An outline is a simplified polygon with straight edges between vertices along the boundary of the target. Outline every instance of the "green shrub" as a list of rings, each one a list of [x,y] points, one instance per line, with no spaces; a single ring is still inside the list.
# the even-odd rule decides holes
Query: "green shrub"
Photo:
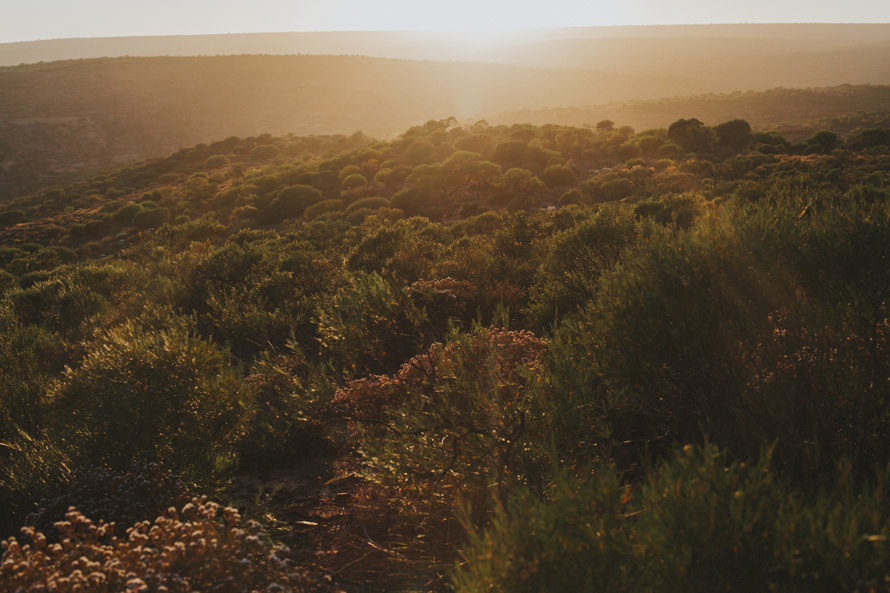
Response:
[[[164,173],[157,178],[157,182],[160,184],[170,184],[175,183],[179,181],[179,174],[175,173]]]
[[[635,509],[628,504],[627,491],[612,468],[602,467],[588,481],[580,483],[566,475],[560,476],[544,500],[530,490],[522,489],[512,495],[504,506],[497,507],[487,529],[477,529],[468,523],[470,542],[452,576],[455,589],[458,593],[553,593],[573,590],[590,591],[634,591],[633,581],[642,576],[634,563],[632,534],[627,517]]]
[[[278,240],[276,233],[242,232],[231,237],[222,247],[206,253],[191,273],[191,282],[182,290],[177,302],[178,306],[196,313],[198,330],[220,343],[228,343],[233,356],[245,361],[266,348],[282,348],[292,332],[305,343],[304,335],[310,332],[310,319],[315,307],[314,299],[328,290],[337,272],[326,260],[318,259],[314,250],[308,243]]]
[[[413,141],[407,146],[403,155],[406,163],[413,166],[432,163],[437,161],[437,154],[435,148],[431,142],[425,138],[421,138]]]
[[[390,200],[384,197],[376,196],[378,197],[370,197],[361,199],[354,202],[347,207],[346,212],[350,213],[356,210],[366,208],[366,209],[375,210],[382,207],[386,207],[390,206]]]
[[[217,169],[228,166],[230,163],[229,159],[224,155],[220,154],[216,154],[211,156],[206,159],[204,163],[204,167],[208,169]]]
[[[605,409],[617,441],[642,445],[648,440],[694,442],[708,437],[744,457],[753,456],[762,443],[778,439],[776,456],[786,469],[803,479],[829,470],[840,456],[851,456],[861,473],[886,462],[890,419],[886,381],[878,380],[890,370],[890,352],[885,331],[890,280],[885,262],[890,256],[890,216],[882,205],[844,205],[837,196],[825,194],[822,206],[806,206],[813,197],[782,195],[783,202],[726,209],[723,219],[713,218],[684,232],[657,236],[602,279],[593,303],[559,342],[575,344],[563,357],[585,361],[598,372],[596,382],[583,372],[571,389],[585,402],[612,402]],[[566,369],[566,380],[578,370]]]
[[[422,313],[411,304],[406,295],[376,273],[369,274],[361,272],[352,275],[347,284],[319,307],[316,317],[319,344],[322,355],[328,359],[334,368],[341,369],[344,375],[349,377],[374,372],[390,372],[410,356],[424,338],[418,331],[424,320]]]
[[[374,211],[369,208],[359,208],[353,210],[346,215],[346,220],[351,224],[355,226],[361,225],[367,217],[371,215]]]
[[[325,200],[312,205],[305,210],[304,215],[307,220],[312,220],[326,213],[341,211],[344,206],[343,200],[333,199],[331,200]]]
[[[277,222],[302,215],[307,208],[321,201],[323,196],[320,191],[310,185],[298,185],[285,186],[277,191],[273,200],[265,210],[263,214],[269,222]]]
[[[571,169],[564,165],[549,165],[544,171],[541,178],[548,187],[557,187],[574,185],[576,180],[574,174]]]
[[[69,438],[74,445],[77,457],[91,463],[107,463],[114,468],[123,468],[133,460],[158,461],[175,471],[192,477],[205,478],[229,466],[246,417],[250,409],[249,391],[227,365],[225,355],[210,343],[193,335],[178,322],[164,330],[132,322],[104,333],[78,366],[65,371],[53,397],[54,428]]]
[[[37,325],[65,336],[76,337],[80,332],[82,323],[92,316],[102,311],[107,305],[107,299],[94,289],[86,278],[79,278],[76,273],[55,273],[48,279],[39,281],[26,288],[12,289],[7,294],[14,312],[23,323]]]
[[[512,496],[483,530],[471,527],[470,544],[453,576],[456,592],[555,592],[575,589],[636,592],[791,591],[855,591],[882,590],[890,578],[885,541],[890,532],[890,520],[884,490],[886,472],[878,484],[863,489],[849,481],[842,465],[837,480],[817,495],[807,496],[783,484],[767,453],[751,464],[733,461],[711,445],[676,450],[671,459],[650,471],[638,484],[622,483],[614,467],[598,466],[583,480],[561,473],[543,497],[524,488]]]
[[[135,215],[144,209],[141,205],[134,202],[130,202],[125,204],[116,210],[112,215],[113,219],[118,223],[127,226],[131,224]]]
[[[254,394],[254,410],[245,427],[246,435],[240,445],[240,456],[244,464],[254,467],[278,467],[285,466],[294,460],[317,454],[324,448],[318,418],[323,417],[323,409],[330,397],[332,389],[324,373],[310,368],[303,356],[299,352],[299,345],[290,341],[291,353],[275,355],[265,352],[258,355],[245,379]],[[316,385],[319,380],[325,382],[323,386]]]
[[[642,229],[626,212],[611,209],[601,211],[571,228],[552,236],[547,243],[548,252],[538,269],[530,290],[531,294],[529,312],[535,328],[550,328],[559,315],[570,315],[590,300],[594,295],[601,275],[616,265],[622,258],[625,252],[633,247],[639,239]]]
[[[16,320],[8,306],[0,305],[0,368],[4,369],[0,377],[0,443],[12,443],[20,437],[20,430],[35,435],[42,427],[45,408],[45,392],[54,374],[60,371],[66,359],[62,343],[45,329],[32,325],[22,325]]]
[[[22,221],[25,217],[25,212],[20,209],[11,209],[0,212],[0,227],[13,226]]]
[[[132,223],[137,229],[146,229],[159,227],[166,223],[170,218],[170,212],[168,208],[159,207],[152,209],[142,210],[138,212],[133,216]]]
[[[687,229],[692,225],[701,206],[696,196],[688,194],[668,195],[658,200],[654,200],[637,203],[634,209],[635,216],[641,219],[649,217],[660,224],[672,226],[676,228]]]
[[[626,178],[620,178],[613,180],[607,181],[600,185],[597,195],[594,197],[599,201],[616,201],[634,194],[635,189],[632,181]]]
[[[436,203],[437,192],[417,187],[407,187],[399,191],[392,197],[391,202],[392,206],[401,209],[410,215],[421,214]]]
[[[251,160],[262,161],[270,160],[279,154],[279,149],[277,146],[270,144],[261,144],[251,149],[249,155]]]
[[[349,190],[357,188],[366,186],[368,182],[365,176],[359,173],[353,173],[344,178],[341,183],[341,187],[345,190]]]
[[[413,218],[390,224],[381,224],[364,235],[348,254],[347,264],[350,269],[379,274],[400,281],[412,282],[424,276],[441,248],[442,237],[442,227],[423,218]]]
[[[63,444],[59,442],[58,436],[42,430],[29,432],[19,430],[17,434],[4,439],[0,444],[0,507],[4,511],[0,515],[0,537],[14,533],[17,528],[22,525],[25,517],[34,510],[36,502],[58,493],[58,486],[69,474],[71,461]]]

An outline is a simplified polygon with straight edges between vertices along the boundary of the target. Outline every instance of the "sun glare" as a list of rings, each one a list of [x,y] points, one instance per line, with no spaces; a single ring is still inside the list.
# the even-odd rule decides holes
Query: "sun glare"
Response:
[[[512,36],[516,35],[517,31],[479,22],[472,22],[464,25],[454,26],[440,31],[443,35],[468,49],[484,49],[488,47],[501,44]]]

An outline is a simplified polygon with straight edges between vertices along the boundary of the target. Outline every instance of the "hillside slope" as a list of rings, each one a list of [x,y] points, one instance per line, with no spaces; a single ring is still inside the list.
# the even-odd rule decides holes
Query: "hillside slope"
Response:
[[[412,125],[451,116],[474,121],[485,114],[518,109],[565,106],[597,102],[661,96],[685,81],[611,73],[531,68],[502,65],[408,61],[349,56],[246,56],[127,58],[68,61],[0,69],[0,196],[10,196],[53,181],[61,174],[88,171],[165,154],[186,146],[237,136],[292,133],[302,135],[363,132],[376,136],[389,136]]]

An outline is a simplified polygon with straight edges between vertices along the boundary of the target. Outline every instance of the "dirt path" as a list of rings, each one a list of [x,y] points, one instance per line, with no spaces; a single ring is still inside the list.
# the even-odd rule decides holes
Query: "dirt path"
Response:
[[[359,461],[351,455],[340,457],[318,457],[306,460],[294,467],[258,475],[242,475],[233,483],[231,494],[234,503],[271,527],[272,536],[290,547],[297,565],[308,568],[320,592],[375,593],[413,592],[434,593],[449,591],[447,572],[455,557],[454,547],[460,538],[461,528],[452,520],[434,523],[427,517],[392,498],[384,489],[361,476]]]

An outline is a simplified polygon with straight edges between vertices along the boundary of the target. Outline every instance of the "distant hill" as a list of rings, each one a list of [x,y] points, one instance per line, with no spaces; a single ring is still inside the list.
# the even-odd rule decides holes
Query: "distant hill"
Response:
[[[773,88],[890,84],[890,25],[718,25],[578,28],[518,31],[488,39],[460,38],[432,32],[350,32],[75,39],[0,44],[0,64],[29,63],[0,68],[0,199],[77,175],[169,153],[179,148],[235,136],[269,134],[352,134],[359,130],[374,137],[389,137],[415,124],[453,116],[466,123],[484,118],[507,123],[527,121],[580,125],[608,118],[641,128],[693,114],[720,120],[743,117],[760,126],[887,109],[886,95],[857,90],[824,96],[803,117],[798,106],[780,97],[775,103],[746,96],[686,108],[682,98],[658,103],[588,108],[584,106]],[[59,57],[126,56],[51,62]]]
[[[542,67],[574,68],[617,71],[643,75],[657,75],[691,79],[710,92],[725,92],[766,89],[781,86],[790,87],[831,86],[841,84],[890,84],[890,26],[883,39],[852,40],[842,37],[704,37],[670,38],[646,37],[567,39],[547,41],[478,53],[475,57],[484,61]]]
[[[359,130],[373,136],[388,136],[425,121],[450,117],[477,121],[482,115],[526,108],[558,107],[635,98],[655,98],[685,85],[700,91],[688,81],[615,73],[452,62],[425,62],[349,56],[219,56],[197,57],[120,58],[55,62],[0,69],[0,195],[13,195],[77,171],[91,171],[173,152],[179,148],[233,136],[294,133],[299,135],[353,133]]]
[[[603,44],[604,51],[597,55],[588,53],[573,57],[573,66],[590,68],[590,60],[605,60],[607,70],[617,70],[626,56],[614,61],[617,49],[637,46],[643,52],[641,65],[670,58],[669,47],[696,46],[695,40],[709,38],[728,42],[732,46],[740,39],[753,44],[752,51],[757,52],[757,47],[781,45],[793,46],[802,51],[861,46],[890,40],[890,25],[878,24],[721,24],[712,25],[626,26],[561,28],[508,31],[486,38],[433,31],[368,31],[298,32],[55,39],[0,44],[0,66],[70,59],[133,56],[174,56],[266,54],[362,55],[374,57],[446,61],[451,60],[506,61],[528,65],[567,66],[552,60],[563,59],[592,41]],[[650,54],[652,42],[659,42],[658,51],[656,55]],[[685,40],[679,46],[671,40]]]

